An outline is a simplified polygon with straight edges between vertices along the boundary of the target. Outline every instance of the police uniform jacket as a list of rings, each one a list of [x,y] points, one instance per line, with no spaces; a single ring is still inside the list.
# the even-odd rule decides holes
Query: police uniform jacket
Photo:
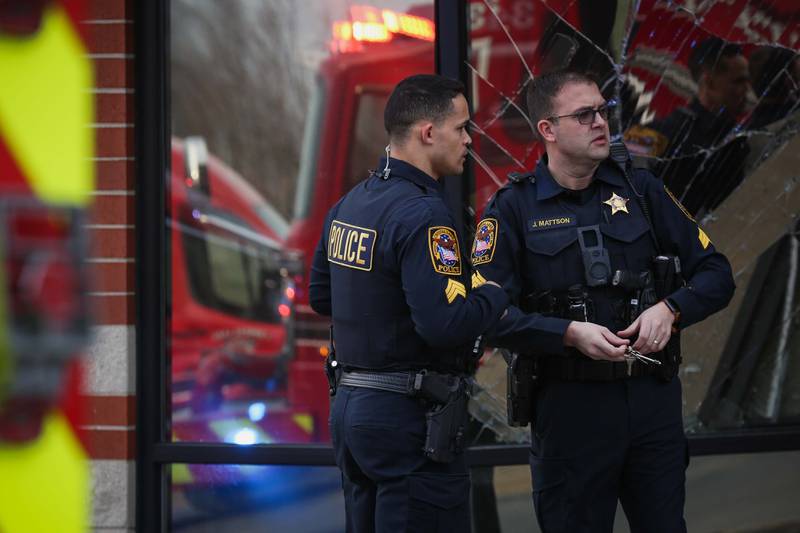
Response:
[[[533,172],[499,190],[490,202],[478,227],[472,250],[472,260],[479,275],[502,284],[517,305],[528,296],[550,291],[563,294],[571,286],[578,284],[587,285],[577,228],[597,225],[610,260],[611,272],[618,270],[642,271],[651,269],[651,260],[657,253],[647,220],[621,170],[608,160],[598,167],[591,185],[583,191],[570,191],[561,187],[548,171],[546,154]],[[715,248],[709,238],[661,182],[647,170],[637,169],[632,172],[633,185],[646,201],[662,253],[679,256],[686,285],[668,296],[681,310],[680,327],[686,327],[723,308],[731,298],[734,288],[730,264]],[[509,307],[508,313],[493,332],[494,344],[521,351],[556,354],[564,354],[563,335],[570,321],[565,318],[523,313],[518,307]],[[593,321],[616,332],[626,327],[622,305],[631,298],[616,286],[586,287],[593,309]]]
[[[329,212],[313,261],[310,286],[310,305],[317,313],[332,316],[336,357],[343,368],[382,371],[430,369],[442,371],[463,372],[475,340],[486,329],[494,325],[508,304],[508,295],[496,286],[484,285],[471,290],[471,269],[462,248],[462,240],[442,196],[443,186],[424,172],[403,161],[390,158],[388,180],[377,171],[341,199]]]

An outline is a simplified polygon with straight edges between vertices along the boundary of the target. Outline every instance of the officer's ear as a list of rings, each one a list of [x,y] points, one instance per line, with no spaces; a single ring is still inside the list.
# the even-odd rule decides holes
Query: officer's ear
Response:
[[[543,119],[538,121],[536,125],[537,130],[541,138],[549,142],[555,142],[555,134],[552,127],[554,125],[549,120]]]
[[[420,141],[423,145],[430,145],[434,143],[434,126],[433,122],[426,121],[420,123],[418,133]]]

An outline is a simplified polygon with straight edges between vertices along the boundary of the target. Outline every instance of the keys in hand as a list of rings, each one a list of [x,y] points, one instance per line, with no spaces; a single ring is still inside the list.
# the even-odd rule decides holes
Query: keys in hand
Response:
[[[648,357],[643,355],[638,351],[633,349],[632,347],[628,346],[626,350],[625,359],[630,363],[636,360],[646,364],[653,364],[660,365],[663,363],[656,359]]]

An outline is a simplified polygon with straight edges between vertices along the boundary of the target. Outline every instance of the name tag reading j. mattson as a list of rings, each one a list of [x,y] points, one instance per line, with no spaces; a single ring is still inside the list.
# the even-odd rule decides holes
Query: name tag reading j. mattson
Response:
[[[367,271],[372,269],[374,247],[377,235],[375,230],[356,226],[333,220],[330,228],[328,250],[328,260],[332,263],[351,268]]]
[[[576,226],[576,219],[574,216],[566,215],[564,216],[559,216],[536,219],[532,219],[528,221],[528,231],[537,231],[547,229],[551,229],[563,227]]]

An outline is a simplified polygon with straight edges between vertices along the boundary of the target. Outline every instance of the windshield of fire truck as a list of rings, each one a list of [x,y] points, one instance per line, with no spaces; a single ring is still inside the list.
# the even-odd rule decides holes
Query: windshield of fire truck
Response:
[[[225,217],[217,215],[202,215],[203,228],[182,223],[179,228],[182,234],[191,291],[200,303],[208,307],[239,317],[262,322],[277,323],[281,318],[279,311],[283,287],[279,252],[239,220],[232,220],[233,216],[227,213]]]

